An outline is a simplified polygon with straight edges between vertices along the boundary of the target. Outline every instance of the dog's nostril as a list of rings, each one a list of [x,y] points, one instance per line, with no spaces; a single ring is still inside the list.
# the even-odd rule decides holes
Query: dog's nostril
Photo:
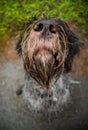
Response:
[[[42,31],[43,27],[43,24],[42,23],[38,23],[34,26],[34,30],[37,31]]]
[[[51,33],[56,33],[56,29],[55,26],[51,25],[50,25],[49,29]]]

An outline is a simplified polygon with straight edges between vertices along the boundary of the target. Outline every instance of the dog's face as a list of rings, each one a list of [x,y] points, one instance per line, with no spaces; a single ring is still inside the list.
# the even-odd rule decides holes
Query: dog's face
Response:
[[[21,48],[19,52],[22,53],[23,61],[24,61],[24,65],[26,72],[32,76],[40,85],[47,89],[50,87],[50,83],[53,81],[55,82],[59,77],[62,72],[68,72],[71,68],[74,55],[80,50],[78,39],[71,31],[67,25],[67,24],[60,20],[55,19],[47,20],[43,19],[41,20],[35,21],[32,25],[27,27],[20,41],[17,46],[18,51],[20,46],[20,48]]]

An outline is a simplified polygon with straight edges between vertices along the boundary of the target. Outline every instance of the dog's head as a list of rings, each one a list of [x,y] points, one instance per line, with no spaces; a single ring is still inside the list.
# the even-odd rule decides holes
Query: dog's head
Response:
[[[28,25],[20,39],[17,45],[17,47],[18,53],[22,54],[23,59],[24,63],[24,67],[27,73],[31,76],[42,86],[46,88],[49,88],[51,83],[53,79],[54,81],[54,82],[58,79],[62,72],[66,73],[70,71],[72,67],[72,62],[75,55],[76,54],[80,51],[80,44],[79,40],[75,35],[70,29],[66,23],[61,20],[57,19],[43,19],[41,20],[35,21],[30,25]]]

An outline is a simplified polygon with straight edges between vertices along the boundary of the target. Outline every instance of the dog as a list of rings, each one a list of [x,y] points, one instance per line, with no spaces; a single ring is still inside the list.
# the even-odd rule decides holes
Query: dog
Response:
[[[18,53],[22,58],[21,63],[18,59],[16,63],[8,62],[0,66],[1,69],[0,74],[0,130],[14,130],[12,129],[19,130],[88,130],[88,81],[82,78],[80,83],[74,81],[69,74],[72,68],[73,60],[76,54],[80,51],[81,47],[81,43],[65,22],[59,19],[43,19],[39,20],[35,20],[27,25],[17,45],[17,49]],[[18,87],[21,83],[22,85]],[[17,88],[17,93],[16,91]]]
[[[32,92],[31,88],[34,89],[33,93],[39,93],[34,95],[41,95],[41,97],[48,97],[45,95],[52,95],[49,97],[53,97],[54,94],[50,94],[54,92],[55,90],[56,95],[54,96],[53,101],[58,101],[56,100],[61,99],[59,102],[59,104],[64,104],[61,102],[67,102],[67,100],[69,96],[69,91],[67,91],[66,83],[63,83],[62,79],[65,79],[63,78],[64,76],[62,75],[65,75],[71,71],[72,67],[73,60],[76,54],[80,51],[81,45],[80,41],[79,40],[76,35],[72,32],[66,22],[63,21],[59,19],[38,19],[40,20],[35,20],[32,24],[28,24],[19,41],[17,45],[17,50],[19,55],[23,55],[22,56],[25,72],[25,78],[28,83],[26,83],[25,87],[21,86],[17,91],[17,95],[19,95],[23,92],[25,92],[27,93],[23,95],[29,95],[29,99],[28,96],[26,98],[29,102],[30,96]],[[32,84],[32,87],[30,87],[30,84]],[[33,101],[37,102],[37,99]]]

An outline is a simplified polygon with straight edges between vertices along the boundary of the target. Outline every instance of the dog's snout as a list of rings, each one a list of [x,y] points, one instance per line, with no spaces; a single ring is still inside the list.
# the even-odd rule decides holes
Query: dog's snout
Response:
[[[43,34],[49,35],[53,33],[56,33],[56,27],[53,25],[54,24],[49,21],[41,21],[37,23],[36,23],[34,27],[34,30],[42,33]]]

